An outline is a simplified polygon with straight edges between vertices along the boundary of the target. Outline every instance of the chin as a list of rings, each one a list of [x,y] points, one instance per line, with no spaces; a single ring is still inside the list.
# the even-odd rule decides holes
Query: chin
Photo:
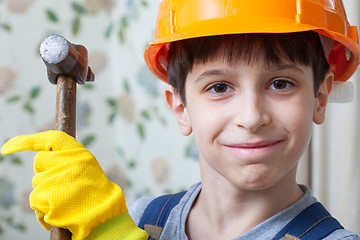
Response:
[[[276,176],[272,176],[269,172],[257,172],[259,173],[254,173],[250,174],[248,173],[244,176],[243,176],[236,181],[237,182],[236,184],[240,189],[252,191],[256,191],[265,190],[271,188],[279,182],[280,180],[281,179]]]

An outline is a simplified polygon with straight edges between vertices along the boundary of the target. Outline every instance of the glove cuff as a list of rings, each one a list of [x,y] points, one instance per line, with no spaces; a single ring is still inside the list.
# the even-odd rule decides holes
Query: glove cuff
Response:
[[[133,240],[148,240],[148,234],[143,230],[136,226],[133,220],[127,211],[99,225],[92,230],[90,234],[85,240],[107,240],[112,239]]]

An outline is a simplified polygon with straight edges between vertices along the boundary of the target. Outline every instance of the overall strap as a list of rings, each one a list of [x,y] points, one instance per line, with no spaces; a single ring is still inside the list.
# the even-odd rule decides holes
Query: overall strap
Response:
[[[343,229],[340,223],[334,218],[330,214],[324,207],[321,203],[318,202],[311,205],[305,209],[298,215],[280,231],[274,240],[318,240],[324,238],[334,231],[338,229]]]
[[[148,232],[150,239],[158,240],[165,225],[169,215],[171,211],[179,202],[186,192],[179,192],[181,193],[174,194],[164,195],[154,199],[146,208],[143,214],[138,226]]]

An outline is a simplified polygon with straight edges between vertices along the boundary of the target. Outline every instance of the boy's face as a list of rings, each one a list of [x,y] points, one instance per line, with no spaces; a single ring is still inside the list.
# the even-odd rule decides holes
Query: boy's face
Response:
[[[192,70],[188,75],[185,88],[186,107],[181,101],[177,93],[170,89],[167,93],[167,99],[178,120],[181,131],[185,135],[189,135],[192,131],[199,151],[199,158],[203,180],[215,181],[224,180],[237,188],[248,190],[255,190],[266,189],[280,182],[295,181],[296,167],[299,159],[309,144],[313,122],[318,124],[323,123],[328,91],[333,79],[332,74],[328,74],[324,83],[320,88],[317,96],[314,95],[313,73],[310,67],[291,63],[286,63],[269,67],[261,59],[250,63],[240,60],[234,64],[230,65],[223,61],[218,60],[195,64]]]

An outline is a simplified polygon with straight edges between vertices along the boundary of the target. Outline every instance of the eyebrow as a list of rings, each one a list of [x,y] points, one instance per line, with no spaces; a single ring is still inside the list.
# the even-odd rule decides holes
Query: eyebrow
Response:
[[[270,64],[268,68],[268,70],[277,71],[285,70],[288,69],[296,71],[302,73],[304,73],[303,69],[302,69],[299,67],[293,64]]]
[[[209,70],[202,73],[195,79],[195,82],[201,81],[202,79],[213,76],[217,76],[230,75],[229,71],[220,69],[211,69],[213,70]]]

